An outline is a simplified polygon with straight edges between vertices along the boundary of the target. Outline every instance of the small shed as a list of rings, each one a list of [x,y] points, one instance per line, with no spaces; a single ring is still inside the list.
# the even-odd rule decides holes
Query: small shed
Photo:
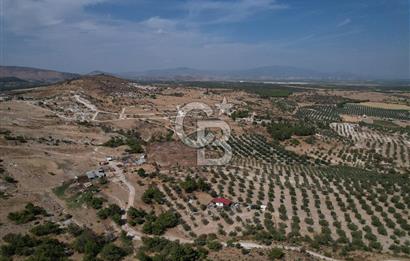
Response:
[[[230,200],[225,198],[215,198],[210,202],[213,204],[218,207],[228,207],[232,205],[234,203]]]

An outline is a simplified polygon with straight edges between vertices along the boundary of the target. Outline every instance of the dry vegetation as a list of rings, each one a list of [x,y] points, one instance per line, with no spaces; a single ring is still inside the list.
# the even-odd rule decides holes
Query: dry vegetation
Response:
[[[3,93],[0,105],[0,222],[1,260],[22,260],[30,256],[36,260],[92,260],[96,257],[105,260],[152,260],[244,260],[310,260],[331,258],[327,260],[408,260],[410,253],[410,139],[409,134],[410,111],[403,101],[404,94],[358,91],[327,90],[316,88],[301,90],[287,97],[282,94],[262,97],[248,89],[242,90],[200,87],[188,88],[168,83],[141,85],[111,76],[89,76],[47,87]],[[216,114],[212,117],[222,119],[230,125],[232,134],[228,142],[233,151],[233,160],[222,166],[196,166],[196,150],[183,144],[172,131],[178,107],[191,102],[202,102],[211,106]],[[216,106],[224,97],[233,104],[234,116],[220,115]],[[84,174],[91,170],[101,170],[105,176],[89,180]],[[185,126],[190,133],[194,129],[195,118],[190,114]],[[212,201],[218,198],[227,199],[230,203],[223,207],[216,206]],[[222,148],[207,147],[208,155],[221,155]],[[85,250],[83,244],[91,244]]]

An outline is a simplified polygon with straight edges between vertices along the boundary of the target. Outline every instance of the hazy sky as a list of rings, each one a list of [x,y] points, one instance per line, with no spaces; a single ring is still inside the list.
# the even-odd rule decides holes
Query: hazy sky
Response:
[[[327,72],[345,72],[384,77],[409,78],[409,20],[409,0],[201,0],[1,0],[1,64],[40,67],[75,72],[86,72],[97,70],[115,72],[136,71],[149,69],[179,67],[183,66],[201,69],[242,69],[260,66],[275,65],[297,66]]]

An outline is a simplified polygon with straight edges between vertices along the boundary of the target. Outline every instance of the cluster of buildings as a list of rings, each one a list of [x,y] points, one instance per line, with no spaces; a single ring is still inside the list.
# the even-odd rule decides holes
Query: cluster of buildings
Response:
[[[126,155],[119,158],[117,159],[123,163],[121,164],[128,165],[136,165],[138,166],[143,164],[146,163],[146,156],[145,154],[141,154],[138,158],[136,158],[132,155]]]
[[[252,124],[254,123],[260,125],[265,124],[269,124],[273,122],[269,119],[264,119],[258,118],[256,113],[254,111],[250,116],[243,118],[236,118],[235,121],[239,123]]]

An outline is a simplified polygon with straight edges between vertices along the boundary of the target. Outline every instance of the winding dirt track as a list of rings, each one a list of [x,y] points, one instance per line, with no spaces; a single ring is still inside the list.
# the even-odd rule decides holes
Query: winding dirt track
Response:
[[[133,206],[135,197],[135,189],[133,185],[129,182],[127,180],[122,170],[117,165],[114,161],[110,161],[110,166],[115,169],[116,175],[120,181],[126,185],[128,189],[129,193],[127,206],[125,208],[125,212],[121,219],[127,219],[127,212],[130,207]],[[271,246],[262,245],[252,242],[240,241],[236,242],[246,249],[252,249],[256,248],[265,249],[269,249],[273,247],[281,248],[285,250],[301,252],[302,248],[301,247],[280,245],[269,245]],[[128,235],[133,237],[133,240],[137,240],[139,241],[144,237],[149,237],[149,235],[142,234],[141,232],[137,231],[131,227],[127,223],[123,225],[122,224],[121,229],[127,233]],[[304,250],[307,254],[318,259],[329,261],[340,261],[309,250]],[[166,235],[163,237],[171,241],[178,241],[182,243],[194,243],[194,241],[189,239],[178,237]],[[227,246],[227,242],[222,242],[223,246]]]

